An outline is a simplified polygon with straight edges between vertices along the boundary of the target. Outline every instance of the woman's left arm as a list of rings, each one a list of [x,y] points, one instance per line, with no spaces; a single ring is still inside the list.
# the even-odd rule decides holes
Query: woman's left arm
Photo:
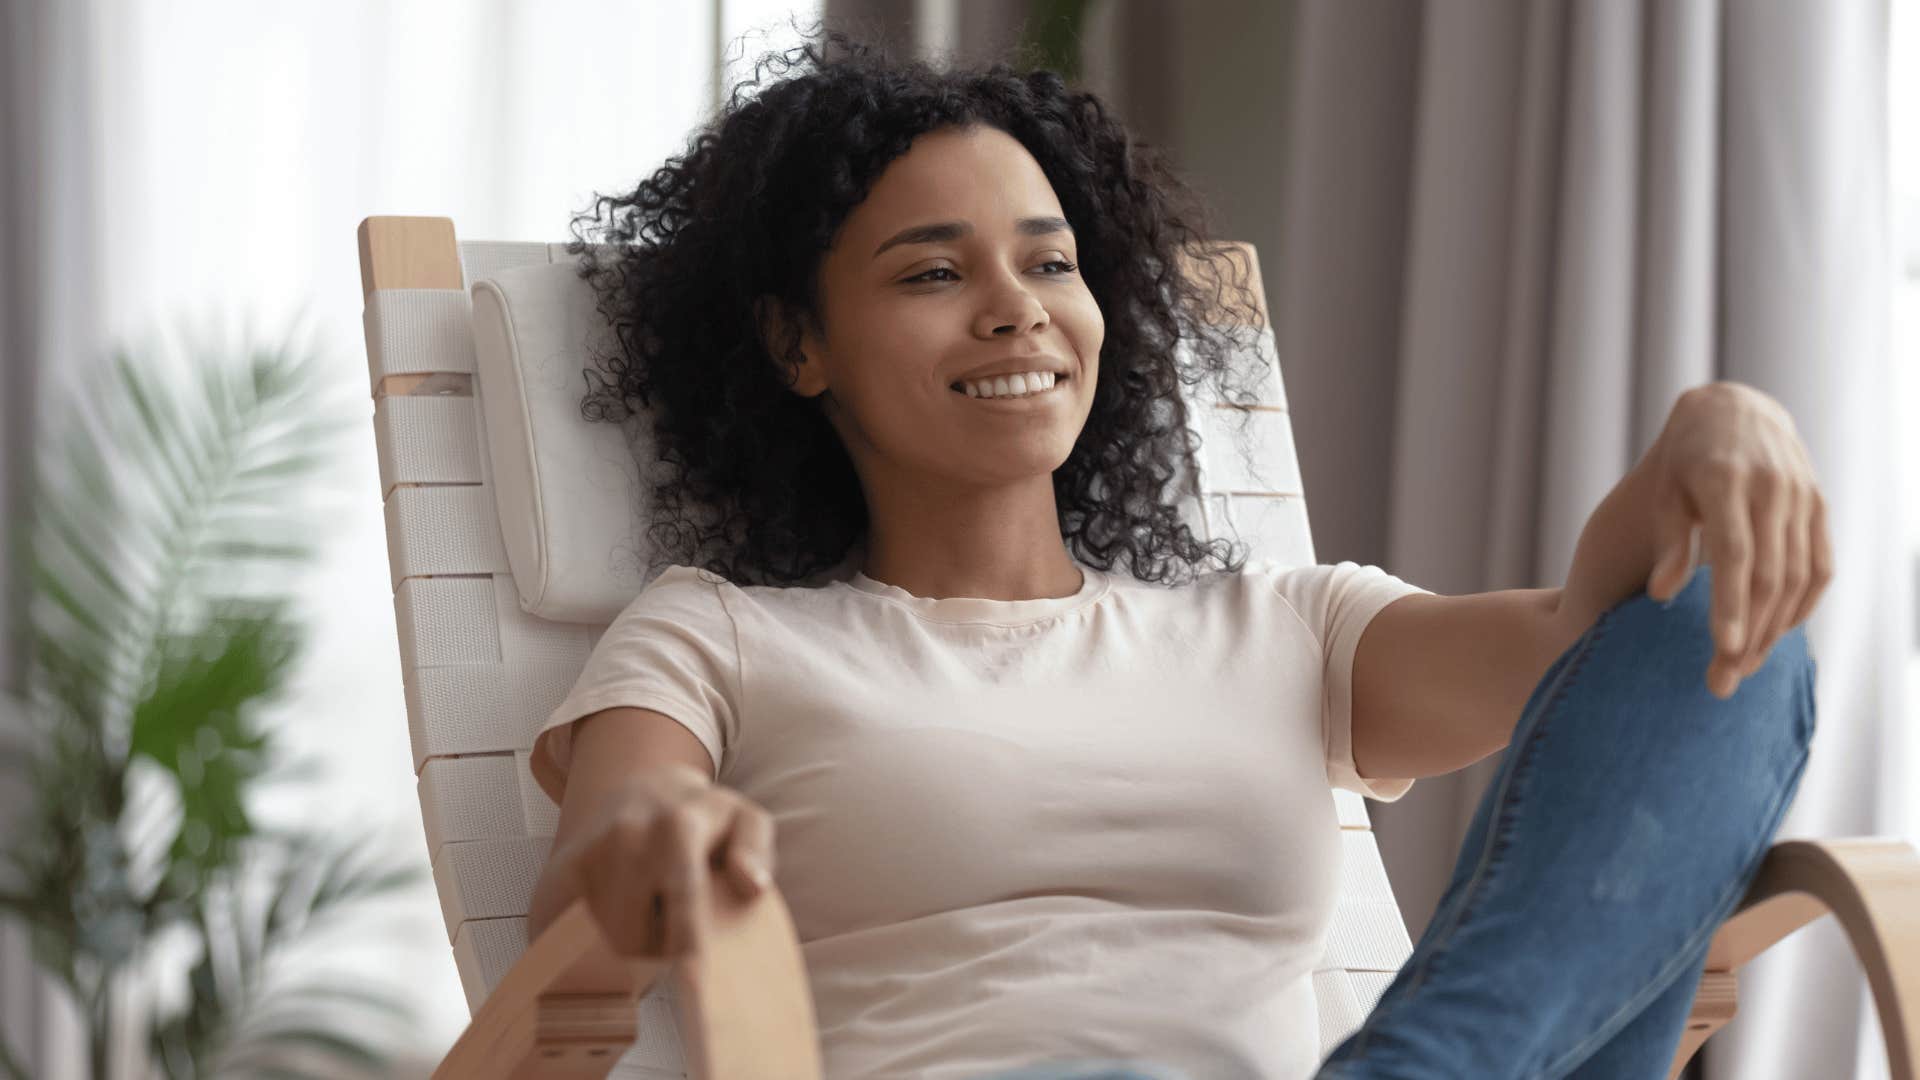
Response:
[[[1642,590],[1656,600],[1667,601],[1687,584],[1692,563],[1694,530],[1699,529],[1702,561],[1712,567],[1711,628],[1718,648],[1704,676],[1709,690],[1724,699],[1763,664],[1776,640],[1807,618],[1832,577],[1832,550],[1825,519],[1825,506],[1806,451],[1788,411],[1767,394],[1739,382],[1719,381],[1690,389],[1679,397],[1655,443],[1598,507],[1583,530],[1554,616],[1575,638],[1608,608]]]
[[[1353,661],[1350,726],[1356,770],[1365,778],[1423,778],[1460,769],[1509,744],[1519,714],[1546,669],[1609,608],[1643,590],[1656,600],[1667,601],[1687,584],[1696,526],[1713,576],[1710,623],[1719,648],[1705,675],[1709,691],[1725,698],[1764,661],[1776,639],[1807,617],[1832,575],[1823,501],[1791,419],[1777,401],[1741,383],[1719,382],[1689,390],[1679,397],[1657,442],[1596,508],[1580,536],[1566,586],[1450,596],[1416,594],[1398,598],[1378,611],[1361,634]]]

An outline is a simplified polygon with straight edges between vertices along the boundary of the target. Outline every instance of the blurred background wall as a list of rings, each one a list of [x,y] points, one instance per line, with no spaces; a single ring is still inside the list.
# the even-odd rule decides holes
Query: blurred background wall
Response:
[[[368,214],[449,215],[463,238],[559,240],[593,191],[628,187],[681,144],[790,15],[861,33],[907,53],[971,61],[1000,55],[1051,19],[1078,19],[1080,80],[1183,166],[1217,213],[1220,234],[1256,245],[1273,314],[1319,559],[1374,563],[1442,593],[1559,585],[1584,516],[1650,440],[1677,390],[1717,377],[1752,382],[1786,402],[1805,434],[1832,502],[1841,573],[1810,630],[1822,662],[1822,747],[1783,835],[1920,835],[1916,725],[1920,443],[1898,418],[1920,404],[1914,347],[1920,322],[1915,14],[1912,1],[1655,3],[1371,0],[885,0],[496,3],[349,0],[323,5],[5,0],[0,191],[0,456],[10,507],[22,487],[40,399],[85,388],[107,347],[193,314],[312,326],[346,390],[367,401],[354,228]],[[292,699],[275,712],[288,737],[331,763],[327,798],[425,857],[408,747],[372,439],[358,438],[338,465],[340,483],[363,496],[335,524],[324,559],[300,585],[317,634]],[[1884,1076],[1877,1027],[1844,944],[1829,922],[1763,963],[1734,1024],[1706,1048],[1703,1072],[1729,1077]],[[1410,932],[1423,931],[1495,757],[1370,810]],[[396,927],[334,961],[372,973],[404,971],[427,1017],[406,1075],[422,1075],[465,1024],[466,1012],[430,881],[393,906]],[[21,937],[0,936],[0,1029],[54,1077],[74,1068],[73,1027],[30,974]],[[310,803],[267,798],[264,816],[307,814]]]

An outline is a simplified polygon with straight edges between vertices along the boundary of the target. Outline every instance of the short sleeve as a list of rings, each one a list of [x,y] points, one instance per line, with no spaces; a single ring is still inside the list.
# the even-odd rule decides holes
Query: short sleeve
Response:
[[[738,735],[739,669],[738,638],[719,590],[725,579],[685,566],[673,566],[658,574],[610,624],[594,648],[574,687],[548,717],[535,738],[530,765],[535,779],[550,798],[559,803],[570,767],[573,723],[594,713],[614,706],[658,710],[690,730],[712,756],[716,780]]]
[[[1361,636],[1372,618],[1390,603],[1405,596],[1432,593],[1397,577],[1379,567],[1345,562],[1273,570],[1274,590],[1294,609],[1319,642],[1323,656],[1323,700],[1321,721],[1327,776],[1331,787],[1355,792],[1382,802],[1395,802],[1412,787],[1413,778],[1361,778],[1354,763],[1351,720],[1353,662]]]

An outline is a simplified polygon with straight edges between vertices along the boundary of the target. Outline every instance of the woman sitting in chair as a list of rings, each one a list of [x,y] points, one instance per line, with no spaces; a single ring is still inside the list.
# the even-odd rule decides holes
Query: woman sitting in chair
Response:
[[[683,155],[575,220],[575,239],[620,347],[589,374],[588,416],[647,423],[665,471],[652,490],[658,574],[612,624],[535,745],[534,775],[563,810],[528,932],[583,894],[622,952],[676,955],[699,947],[705,889],[779,887],[801,940],[827,1077],[871,1080],[1170,1078],[1665,1076],[1713,933],[1742,895],[1797,788],[1815,721],[1804,621],[1831,573],[1820,497],[1789,416],[1758,390],[1719,382],[1683,394],[1655,445],[1592,515],[1564,587],[1440,597],[1372,566],[1250,562],[1183,521],[1190,391],[1211,379],[1224,401],[1264,374],[1253,349],[1263,308],[1190,189],[1093,96],[1044,71],[930,69],[832,35],[770,62],[786,77],[732,99]],[[1321,1062],[1313,987],[1341,869],[1332,787],[1384,800],[1508,746],[1431,925],[1364,1025]]]

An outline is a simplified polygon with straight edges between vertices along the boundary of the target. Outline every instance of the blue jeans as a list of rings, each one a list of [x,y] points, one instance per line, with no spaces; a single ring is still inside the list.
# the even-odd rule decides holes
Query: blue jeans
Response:
[[[1708,692],[1704,678],[1715,649],[1709,628],[1711,568],[1703,565],[1668,606],[1639,593],[1603,613],[1548,669],[1524,706],[1503,762],[1480,802],[1449,883],[1422,938],[1361,1027],[1333,1049],[1315,1080],[1559,1078],[1582,1080],[1665,1080],[1689,1013],[1711,938],[1743,897],[1786,814],[1806,765],[1815,725],[1815,665],[1801,626],[1780,637],[1762,666],[1725,702]],[[981,1080],[1155,1080],[1150,1063],[1079,1062],[1041,1065]]]

